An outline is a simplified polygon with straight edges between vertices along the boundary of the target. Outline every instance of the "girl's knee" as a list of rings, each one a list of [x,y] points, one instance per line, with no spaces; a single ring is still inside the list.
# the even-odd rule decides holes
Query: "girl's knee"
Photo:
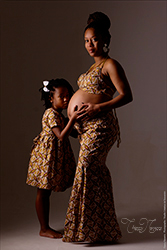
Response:
[[[43,189],[39,189],[38,187],[37,192],[37,196],[44,197],[49,197],[51,194],[51,190]]]

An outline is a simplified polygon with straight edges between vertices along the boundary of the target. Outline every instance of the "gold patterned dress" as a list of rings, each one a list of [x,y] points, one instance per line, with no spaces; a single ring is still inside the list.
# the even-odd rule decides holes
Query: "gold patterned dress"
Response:
[[[85,241],[89,242],[106,241],[114,241],[121,238],[121,233],[115,211],[111,178],[109,170],[105,164],[107,155],[110,149],[115,142],[120,142],[120,138],[118,120],[114,111],[100,113],[97,117],[90,120],[75,124],[79,134],[80,140],[80,152],[75,177],[67,212],[64,229],[64,233],[63,242],[80,242]],[[100,67],[96,67],[95,69],[80,76],[78,80],[79,88],[90,93],[98,94],[102,93],[107,94],[114,93],[114,91],[106,85],[101,76],[101,72],[104,62]]]
[[[62,141],[58,139],[52,131],[52,127],[58,126],[63,130],[65,123],[65,117],[61,114],[56,111],[52,108],[48,108],[44,113],[42,120],[42,131],[35,139],[32,147],[26,183],[31,186],[35,186],[42,189],[47,189],[55,191],[64,191],[73,185],[74,175],[75,175],[76,165],[74,155],[70,143],[69,139],[67,138]]]

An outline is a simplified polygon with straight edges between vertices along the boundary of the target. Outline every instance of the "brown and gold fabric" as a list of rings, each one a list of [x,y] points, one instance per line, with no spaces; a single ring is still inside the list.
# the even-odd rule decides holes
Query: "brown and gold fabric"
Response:
[[[50,108],[45,111],[42,120],[42,127],[43,127],[42,131],[35,139],[32,147],[26,183],[31,186],[35,186],[42,189],[47,189],[55,191],[63,191],[72,186],[74,178],[76,167],[75,159],[71,147],[70,142],[68,138],[62,141],[58,139],[52,131],[52,127],[58,126],[63,130],[65,119],[63,115],[57,112],[54,109]]]
[[[79,158],[70,199],[65,222],[63,242],[73,242],[86,241],[90,242],[103,241],[114,241],[121,238],[121,233],[115,212],[112,185],[110,173],[105,163],[108,152],[119,136],[119,127],[117,119],[111,110],[111,112],[106,112],[89,121],[85,121],[80,124],[76,124],[76,127],[80,135],[80,149]]]

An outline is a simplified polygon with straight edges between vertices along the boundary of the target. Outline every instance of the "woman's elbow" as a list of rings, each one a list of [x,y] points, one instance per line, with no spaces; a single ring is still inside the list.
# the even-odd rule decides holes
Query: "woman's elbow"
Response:
[[[133,96],[131,92],[129,92],[125,94],[125,100],[126,104],[127,104],[133,101]]]
[[[130,93],[128,98],[129,102],[132,102],[133,101],[133,97],[132,93]]]

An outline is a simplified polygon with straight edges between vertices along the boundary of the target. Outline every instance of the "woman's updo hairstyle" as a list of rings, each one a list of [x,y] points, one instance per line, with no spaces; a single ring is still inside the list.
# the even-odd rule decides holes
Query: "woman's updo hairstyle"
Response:
[[[87,25],[84,31],[84,32],[89,28],[94,28],[96,32],[103,36],[105,39],[106,37],[106,44],[109,45],[111,37],[110,32],[109,34],[109,29],[111,25],[110,19],[109,19],[107,15],[101,12],[95,12],[91,14],[90,14],[88,19],[87,21]]]
[[[56,79],[49,80],[47,81],[43,81],[48,83],[46,84],[48,85],[45,85],[41,88],[39,90],[41,93],[41,100],[45,101],[44,102],[44,105],[46,109],[50,108],[52,107],[52,103],[50,101],[53,96],[54,93],[56,88],[60,87],[64,87],[68,89],[70,99],[74,93],[74,91],[72,87],[68,81],[62,78],[58,78]]]

